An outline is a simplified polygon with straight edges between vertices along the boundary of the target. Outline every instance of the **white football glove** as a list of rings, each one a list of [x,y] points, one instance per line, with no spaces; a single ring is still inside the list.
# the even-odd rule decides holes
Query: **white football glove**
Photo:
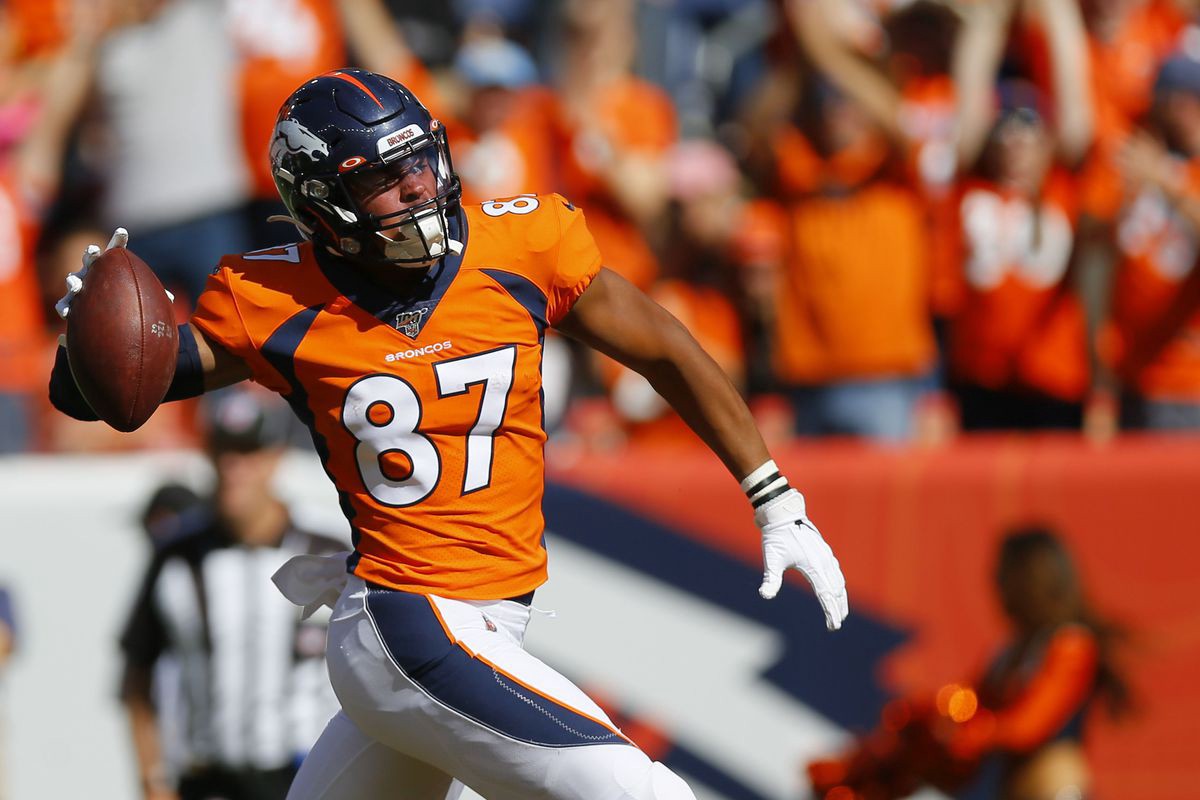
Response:
[[[82,268],[77,272],[71,272],[66,277],[67,293],[55,304],[55,309],[59,316],[64,319],[68,317],[71,303],[76,295],[81,291],[84,279],[91,265],[102,253],[117,247],[125,247],[128,242],[128,233],[124,228],[118,227],[114,232],[107,246],[102,252],[98,245],[90,244],[86,247],[82,257]]]
[[[55,305],[55,310],[61,318],[67,319],[73,299],[82,289],[84,279],[90,267],[101,254],[115,248],[123,248],[127,246],[129,237],[126,228],[118,227],[114,232],[108,244],[103,250],[97,245],[91,244],[86,247],[82,257],[82,266],[79,271],[70,273],[66,276],[67,292]],[[174,303],[174,294],[166,290],[167,297]]]
[[[803,574],[811,585],[824,612],[828,630],[838,630],[848,613],[848,603],[845,581],[837,559],[814,525],[807,517],[804,496],[793,488],[766,503],[755,511],[755,520],[762,533],[764,565],[764,577],[758,593],[765,599],[774,599],[781,586],[784,572],[789,568],[795,568]]]

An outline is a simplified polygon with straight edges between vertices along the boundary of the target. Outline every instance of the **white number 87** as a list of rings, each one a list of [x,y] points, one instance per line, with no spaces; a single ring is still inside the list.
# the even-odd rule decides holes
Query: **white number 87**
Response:
[[[422,414],[422,400],[409,382],[395,375],[377,374],[357,380],[349,389],[342,409],[342,423],[357,441],[355,455],[359,473],[368,492],[377,502],[390,507],[406,507],[421,502],[434,491],[442,473],[441,457],[433,441],[419,430]],[[493,435],[503,421],[514,376],[516,348],[510,345],[498,349],[433,364],[439,398],[465,394],[475,385],[483,385],[478,415],[467,435],[462,495],[489,487],[494,449]],[[398,460],[408,462],[406,470],[387,467]],[[404,478],[395,473],[406,471]]]

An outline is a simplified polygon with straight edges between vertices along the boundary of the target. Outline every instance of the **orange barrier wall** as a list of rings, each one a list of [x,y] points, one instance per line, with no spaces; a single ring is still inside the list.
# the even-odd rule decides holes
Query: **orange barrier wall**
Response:
[[[1097,775],[1097,798],[1183,800],[1198,797],[1200,773],[1196,736],[1200,729],[1200,548],[1200,439],[1134,437],[1100,447],[1073,437],[1010,437],[965,439],[945,449],[889,449],[854,443],[797,444],[775,452],[776,461],[808,498],[810,513],[840,556],[849,585],[852,624],[856,607],[913,633],[907,644],[884,659],[878,680],[896,694],[922,690],[975,674],[1004,634],[990,576],[997,540],[1007,525],[1033,520],[1054,523],[1071,545],[1096,606],[1134,630],[1127,667],[1140,703],[1139,715],[1118,727],[1097,713],[1089,726],[1089,749]],[[616,455],[590,457],[573,466],[552,468],[550,479],[601,495],[669,525],[745,562],[759,564],[760,554],[747,503],[717,460],[698,445],[693,449],[631,449]]]

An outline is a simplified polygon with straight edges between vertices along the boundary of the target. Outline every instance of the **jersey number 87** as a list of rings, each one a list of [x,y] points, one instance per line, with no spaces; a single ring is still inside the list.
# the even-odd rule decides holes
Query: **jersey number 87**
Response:
[[[342,410],[342,423],[357,441],[355,453],[359,473],[368,492],[375,501],[390,507],[405,507],[419,503],[434,491],[441,476],[441,457],[433,441],[419,430],[422,414],[422,400],[409,381],[395,375],[375,374],[356,381],[349,389]],[[516,346],[508,345],[493,350],[433,363],[439,398],[462,395],[478,384],[483,386],[477,418],[467,434],[462,495],[490,486],[495,433],[503,421],[513,380],[516,357]],[[407,476],[396,477],[401,470],[387,468],[400,456],[408,460]]]

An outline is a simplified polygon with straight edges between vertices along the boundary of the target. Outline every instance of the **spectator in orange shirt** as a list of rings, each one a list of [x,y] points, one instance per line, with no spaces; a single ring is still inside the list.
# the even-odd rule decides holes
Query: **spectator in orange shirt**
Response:
[[[1124,143],[1137,129],[1153,102],[1153,83],[1159,67],[1178,46],[1191,14],[1187,0],[1088,0],[1081,4],[1088,32],[1092,72],[1091,91],[1096,107],[1096,141],[1080,173],[1078,250],[1075,272],[1086,310],[1091,361],[1094,402],[1088,404],[1085,430],[1102,437],[1112,436],[1118,425],[1114,396],[1118,381],[1098,344],[1104,337],[1105,325],[1112,312],[1114,277],[1119,257],[1113,244],[1118,217],[1126,203],[1126,188],[1120,163]]]
[[[897,170],[896,151],[863,105],[815,77],[803,97],[800,126],[785,124],[774,133],[776,191],[788,207],[788,255],[777,298],[773,341],[776,375],[790,389],[798,433],[807,435],[846,434],[896,441],[911,437],[914,411],[936,360],[929,305],[928,239],[920,200]]]
[[[922,368],[915,367],[925,334],[913,332],[916,297],[925,304],[921,312],[944,330],[948,320],[960,312],[968,297],[958,252],[957,182],[962,170],[973,162],[975,153],[963,158],[964,122],[984,115],[978,105],[977,91],[990,98],[991,72],[981,81],[976,73],[966,93],[950,79],[951,61],[961,70],[962,54],[993,53],[998,60],[1014,3],[1010,0],[994,0],[950,7],[921,1],[901,8],[880,6],[876,37],[863,37],[863,27],[847,23],[846,6],[833,0],[790,0],[789,6],[798,40],[819,71],[852,99],[894,147],[892,169],[887,173],[892,185],[914,190],[904,205],[915,206],[923,226],[921,252],[907,284],[908,320],[899,341],[882,344],[895,348],[906,342],[908,350],[898,363],[894,353],[889,368],[911,376],[932,367],[932,359]],[[951,429],[954,424],[936,394],[910,386],[908,404],[911,408],[918,394],[923,395],[916,424],[921,437]],[[912,249],[900,248],[901,262],[912,257]],[[896,429],[908,435],[912,422]]]
[[[1067,169],[1077,164],[1091,143],[1093,114],[1086,93],[1079,91],[1088,76],[1082,18],[1071,0],[1041,0],[1023,8],[1049,39],[1055,106],[1052,114],[1040,90],[1026,81],[1010,80],[998,87],[999,112],[987,102],[1007,37],[1007,21],[1016,4],[1006,0],[993,4],[994,23],[985,28],[968,21],[955,59],[960,98],[959,159],[965,173],[959,201],[960,265],[967,289],[963,307],[950,324],[950,366],[963,429],[1046,428],[1078,429],[1083,423],[1083,402],[1089,387],[1084,312],[1067,277],[1075,237],[1075,186]]]
[[[1149,129],[1128,139],[1117,160],[1130,192],[1117,223],[1115,243],[1121,257],[1113,292],[1112,315],[1118,341],[1124,345],[1117,368],[1125,383],[1121,418],[1126,427],[1200,430],[1200,270],[1196,269],[1200,241],[1200,62],[1183,53],[1168,60],[1160,70],[1155,85],[1155,102]]]
[[[1072,247],[1075,220],[1074,185],[1067,174],[1050,166],[1051,137],[1041,114],[1029,106],[1019,105],[1002,113],[979,176],[965,183],[961,198],[962,266],[968,286],[966,304],[951,326],[950,362],[964,430],[1052,428],[1078,429],[1082,423],[1082,402],[1088,388],[1086,336],[1082,309],[1066,278]]]
[[[853,434],[894,441],[909,438],[916,404],[935,359],[928,295],[929,279],[928,241],[920,201],[904,180],[893,177],[891,148],[855,101],[830,90],[818,90],[822,97],[809,127],[812,139],[795,130],[779,144],[792,166],[782,169],[801,181],[791,187],[791,252],[776,314],[775,363],[780,379],[792,385],[798,432],[805,434]],[[807,161],[817,169],[804,177],[792,171]]]

